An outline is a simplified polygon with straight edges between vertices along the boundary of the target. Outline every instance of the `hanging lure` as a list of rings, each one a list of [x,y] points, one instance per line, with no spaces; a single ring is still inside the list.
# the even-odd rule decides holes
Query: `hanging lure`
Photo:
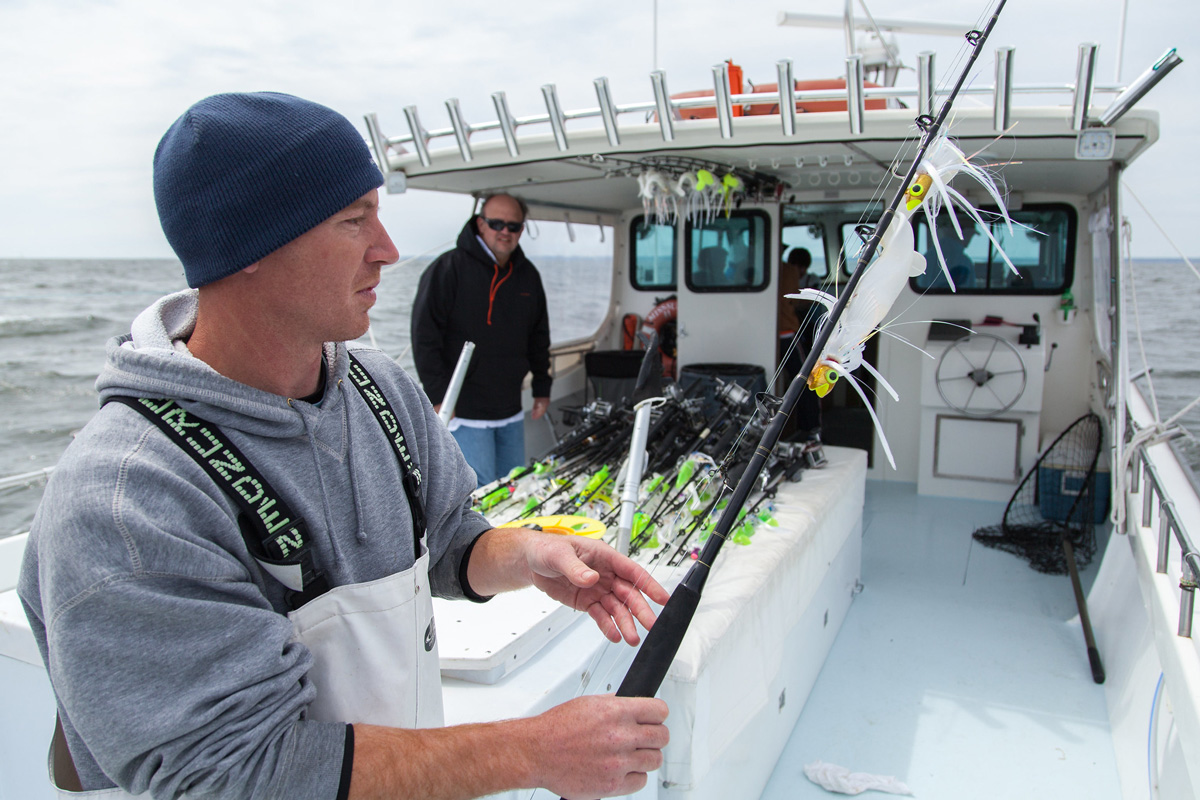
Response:
[[[923,208],[932,232],[936,232],[935,221],[942,204],[968,209],[1007,264],[1011,263],[976,210],[948,183],[962,171],[988,187],[1007,221],[1008,214],[990,177],[968,161],[954,144],[941,134],[930,146],[928,155],[920,160],[918,168],[878,245],[878,257],[862,269],[865,273],[855,288],[829,336],[818,360],[807,381],[808,387],[820,396],[825,396],[843,375],[866,406],[890,464],[895,469],[895,461],[873,406],[859,383],[850,373],[862,366],[897,401],[898,393],[863,357],[864,344],[879,327],[909,279],[925,273],[926,260],[915,248],[911,218]],[[817,289],[804,289],[787,297],[817,301],[831,313],[838,298]],[[931,236],[943,270],[953,290],[954,285],[935,234]],[[961,237],[961,229],[952,212],[950,217]]]
[[[961,209],[985,235],[1013,274],[1020,275],[992,232],[991,227],[964,195],[949,185],[958,174],[964,173],[980,184],[995,203],[1010,235],[1013,225],[1000,191],[994,179],[981,167],[972,162],[943,132],[934,141],[921,159],[915,183],[909,187],[907,207],[910,212],[919,205],[923,208],[938,261],[951,290],[957,290],[939,240],[937,220],[943,207],[947,210],[951,226],[960,241],[966,240],[955,209]]]
[[[726,218],[731,216],[733,204],[733,196],[735,192],[741,192],[743,187],[743,183],[737,176],[732,173],[728,173],[723,178],[719,188],[719,192],[722,206],[724,210]]]

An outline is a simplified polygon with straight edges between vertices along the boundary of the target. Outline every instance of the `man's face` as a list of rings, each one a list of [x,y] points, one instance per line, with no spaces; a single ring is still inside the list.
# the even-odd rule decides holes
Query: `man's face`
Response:
[[[379,284],[381,268],[398,260],[398,252],[379,219],[378,191],[374,190],[261,260],[259,265],[264,313],[269,313],[290,329],[298,342],[308,343],[353,340],[363,335],[369,327],[369,311],[376,301],[375,288]]]
[[[524,219],[519,204],[508,196],[499,196],[493,198],[486,203],[476,221],[477,228],[480,236],[499,262],[506,263],[517,247],[522,231],[511,232],[505,227],[498,231],[492,230],[485,220],[498,220],[507,223],[523,223]]]

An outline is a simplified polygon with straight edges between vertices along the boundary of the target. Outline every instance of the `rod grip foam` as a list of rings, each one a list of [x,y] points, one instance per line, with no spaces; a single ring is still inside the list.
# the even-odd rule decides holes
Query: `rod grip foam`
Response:
[[[622,697],[653,697],[661,685],[680,645],[698,605],[700,598],[699,592],[685,584],[680,584],[675,590],[642,644],[616,694]]]

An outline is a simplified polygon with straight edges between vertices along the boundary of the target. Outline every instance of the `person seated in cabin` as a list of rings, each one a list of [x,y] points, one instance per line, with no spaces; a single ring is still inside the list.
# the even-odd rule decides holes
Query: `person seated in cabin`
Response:
[[[723,247],[714,245],[702,248],[697,255],[695,281],[698,286],[707,287],[728,285],[729,281],[726,272],[728,253]]]
[[[668,594],[640,567],[596,540],[498,528],[466,506],[477,479],[416,382],[382,351],[346,346],[366,332],[382,268],[399,257],[379,218],[380,173],[355,126],[331,109],[286,94],[213,95],[192,106],[167,130],[154,155],[154,189],[160,220],[192,289],[163,297],[134,320],[130,334],[111,340],[98,386],[102,407],[67,449],[47,487],[29,537],[17,589],[56,694],[59,722],[52,748],[52,779],[62,789],[128,796],[252,798],[469,797],[541,785],[558,794],[591,797],[636,791],[662,762],[667,705],[654,698],[581,697],[531,718],[442,728],[441,684],[431,594],[482,602],[495,593],[534,584],[553,598],[589,613],[611,641],[638,642],[636,623],[655,622],[646,598],[665,604]],[[504,222],[515,215],[488,207]]]
[[[439,256],[422,274],[413,307],[411,328],[415,366],[423,387],[436,411],[440,409],[464,343],[475,342],[475,350],[450,423],[450,430],[482,486],[508,475],[513,468],[525,465],[524,424],[521,395],[525,375],[532,372],[533,420],[541,419],[548,407],[552,380],[549,371],[550,332],[546,298],[539,272],[518,247],[528,209],[523,200],[507,193],[485,196],[478,214],[471,217],[460,232],[455,248]]]
[[[803,288],[812,288],[820,280],[809,272],[812,264],[811,253],[804,247],[792,247],[780,267],[777,318],[777,326],[779,339],[777,358],[781,372],[780,393],[784,391],[801,371],[805,357],[812,346],[816,322],[814,304],[810,301],[787,298],[786,294],[795,294]],[[786,424],[783,435],[787,436],[798,431],[815,435],[820,427],[820,399],[812,391],[805,391],[801,396],[795,411]]]

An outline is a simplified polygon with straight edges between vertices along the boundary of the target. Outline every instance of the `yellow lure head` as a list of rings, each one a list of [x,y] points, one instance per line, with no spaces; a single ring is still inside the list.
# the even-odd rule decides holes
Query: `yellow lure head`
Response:
[[[837,371],[823,364],[815,367],[809,377],[806,385],[820,397],[825,397],[832,389],[840,376]]]
[[[920,174],[915,179],[906,192],[907,199],[906,204],[907,211],[911,211],[918,207],[924,200],[932,183],[931,177],[927,174]]]

